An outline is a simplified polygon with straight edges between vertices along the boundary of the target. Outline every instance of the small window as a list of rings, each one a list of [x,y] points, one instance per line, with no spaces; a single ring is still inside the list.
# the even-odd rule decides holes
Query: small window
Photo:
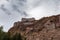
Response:
[[[52,20],[49,22],[54,22]]]

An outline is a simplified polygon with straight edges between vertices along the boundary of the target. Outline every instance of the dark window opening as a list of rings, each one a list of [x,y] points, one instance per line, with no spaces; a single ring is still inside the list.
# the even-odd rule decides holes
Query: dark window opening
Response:
[[[51,24],[46,24],[49,25]]]
[[[54,21],[49,21],[52,22]]]

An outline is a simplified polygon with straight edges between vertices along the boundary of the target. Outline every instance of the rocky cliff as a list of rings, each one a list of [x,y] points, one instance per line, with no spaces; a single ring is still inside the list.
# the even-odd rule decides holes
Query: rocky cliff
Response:
[[[14,23],[13,27],[8,31],[9,34],[14,35],[17,33],[19,33],[27,39],[25,40],[60,40],[60,15],[53,15],[55,16],[45,17],[44,17],[38,20],[36,20],[33,18],[22,18],[22,20]]]

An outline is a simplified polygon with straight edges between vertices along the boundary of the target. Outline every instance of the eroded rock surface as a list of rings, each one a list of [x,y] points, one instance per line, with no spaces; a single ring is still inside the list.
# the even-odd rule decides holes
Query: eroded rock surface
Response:
[[[19,33],[27,39],[25,40],[60,40],[60,15],[54,15],[56,16],[44,17],[42,19],[36,20],[33,18],[22,18],[22,20],[14,23],[14,25],[8,32],[9,34],[14,35],[17,33]]]

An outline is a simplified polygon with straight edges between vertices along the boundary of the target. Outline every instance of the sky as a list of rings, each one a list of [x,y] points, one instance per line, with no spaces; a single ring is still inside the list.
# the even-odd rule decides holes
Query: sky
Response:
[[[7,32],[12,26],[13,26],[14,22],[21,21],[21,18],[26,18],[24,17],[32,18],[33,17],[37,19],[41,19],[40,18],[49,16],[56,15],[60,14],[60,0],[0,0],[0,25],[2,25],[4,29],[3,30]]]

